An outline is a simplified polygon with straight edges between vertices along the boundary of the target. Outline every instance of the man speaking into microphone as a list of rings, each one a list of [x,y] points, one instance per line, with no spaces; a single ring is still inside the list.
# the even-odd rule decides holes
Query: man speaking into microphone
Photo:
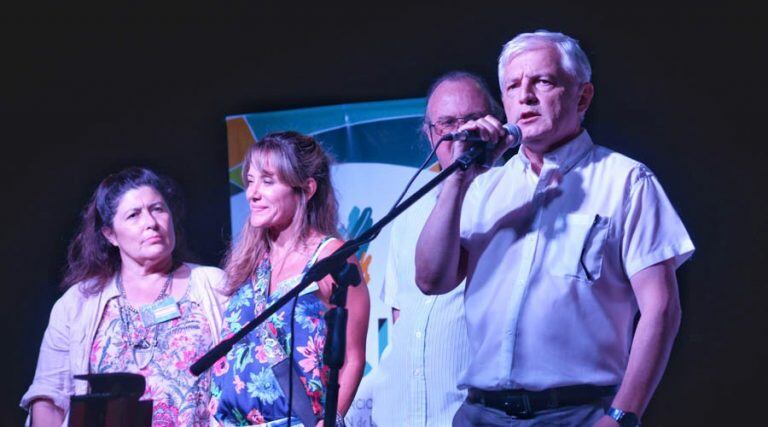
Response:
[[[469,393],[453,420],[453,425],[567,425],[636,426],[639,422],[664,371],[681,318],[675,270],[693,254],[694,247],[685,228],[653,173],[645,165],[594,143],[581,124],[594,95],[589,61],[576,40],[561,33],[539,31],[518,35],[505,45],[499,57],[499,83],[507,120],[520,128],[523,136],[520,151],[502,167],[488,170],[480,165],[455,173],[445,180],[436,203],[420,235],[415,256],[417,285],[426,295],[449,292],[465,279],[465,313],[472,360],[458,385]],[[486,141],[508,143],[514,137],[494,118],[481,118],[458,128]],[[469,142],[454,141],[452,155],[455,160],[471,147]]]

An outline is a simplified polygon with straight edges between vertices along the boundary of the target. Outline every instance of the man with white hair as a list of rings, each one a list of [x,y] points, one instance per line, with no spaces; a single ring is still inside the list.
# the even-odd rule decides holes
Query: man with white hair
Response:
[[[523,133],[521,150],[502,167],[485,172],[479,165],[454,174],[445,181],[435,206],[419,238],[416,250],[416,283],[425,294],[447,293],[466,278],[465,309],[472,360],[459,385],[468,389],[468,397],[454,418],[453,425],[637,425],[663,373],[681,318],[675,271],[695,249],[680,219],[653,173],[643,164],[594,143],[581,123],[594,95],[589,61],[576,40],[561,33],[540,31],[518,35],[505,45],[499,59],[499,79],[507,121],[517,124]],[[503,128],[493,118],[480,118],[459,128],[478,132],[485,141],[511,143]],[[462,154],[469,144],[453,143],[453,159]]]

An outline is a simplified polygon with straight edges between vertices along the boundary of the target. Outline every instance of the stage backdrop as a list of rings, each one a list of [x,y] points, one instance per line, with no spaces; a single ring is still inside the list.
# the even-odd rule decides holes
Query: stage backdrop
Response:
[[[226,118],[227,125],[232,236],[236,241],[249,212],[241,176],[242,161],[247,148],[266,133],[277,131],[293,130],[314,136],[336,160],[332,173],[339,202],[340,234],[347,239],[357,236],[386,214],[413,174],[429,152],[426,142],[419,135],[426,100],[420,98],[400,100],[349,104],[231,116]],[[369,426],[372,401],[370,391],[371,377],[369,373],[374,370],[388,342],[391,319],[390,310],[381,303],[380,294],[385,266],[390,227],[388,224],[375,240],[360,249],[357,254],[367,282],[371,300],[371,312],[368,332],[365,375],[352,408],[347,416],[348,426]],[[420,179],[407,193],[411,194],[424,181]]]

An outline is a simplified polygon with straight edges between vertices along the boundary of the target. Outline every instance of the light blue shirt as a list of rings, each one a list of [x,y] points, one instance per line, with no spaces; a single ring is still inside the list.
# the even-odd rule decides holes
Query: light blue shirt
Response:
[[[378,427],[401,426],[450,426],[454,415],[466,396],[466,392],[457,388],[457,382],[470,360],[463,304],[464,284],[447,294],[438,296],[425,296],[415,284],[415,248],[420,233],[435,203],[438,189],[434,189],[407,210],[393,222],[389,243],[389,252],[381,297],[386,305],[400,310],[400,314],[391,331],[390,342],[374,374],[372,418]]]

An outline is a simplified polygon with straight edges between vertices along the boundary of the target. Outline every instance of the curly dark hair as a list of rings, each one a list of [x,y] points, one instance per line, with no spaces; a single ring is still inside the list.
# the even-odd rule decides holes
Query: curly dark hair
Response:
[[[68,246],[67,265],[61,287],[63,291],[80,282],[82,291],[87,294],[99,293],[119,270],[121,263],[119,249],[110,244],[102,233],[103,227],[112,227],[117,208],[123,196],[127,191],[144,186],[151,187],[162,196],[174,221],[174,231],[176,238],[176,244],[172,253],[175,265],[181,262],[180,258],[187,255],[182,229],[180,224],[184,211],[182,198],[178,187],[171,179],[146,168],[130,167],[105,177],[95,191],[82,213],[80,229]]]

